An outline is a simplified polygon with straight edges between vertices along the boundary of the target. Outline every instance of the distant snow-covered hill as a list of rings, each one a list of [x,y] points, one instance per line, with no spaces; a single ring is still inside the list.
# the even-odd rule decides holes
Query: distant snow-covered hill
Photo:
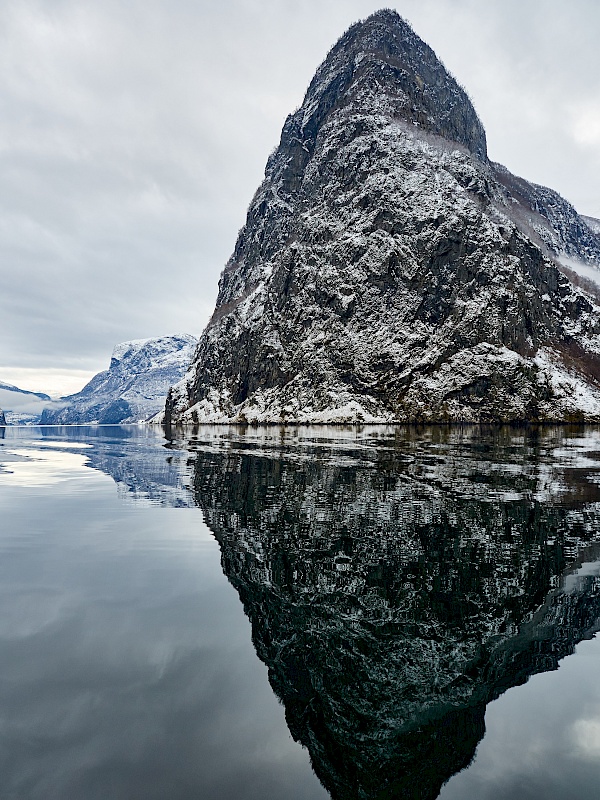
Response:
[[[184,334],[178,335],[130,341],[115,345],[109,368],[99,373],[78,393],[62,398],[59,402],[62,407],[43,410],[41,424],[66,424],[89,423],[111,424],[142,421],[154,415],[163,407],[169,386],[181,379],[191,361],[197,341],[195,337]]]
[[[34,392],[25,390],[0,380],[0,407],[4,410],[6,424],[30,424],[38,422],[43,411],[52,401],[47,394]]]

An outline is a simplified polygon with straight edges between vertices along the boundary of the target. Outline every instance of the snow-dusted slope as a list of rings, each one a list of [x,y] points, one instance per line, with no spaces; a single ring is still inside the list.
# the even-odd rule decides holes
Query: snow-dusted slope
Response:
[[[546,187],[531,183],[512,174],[503,165],[493,164],[495,176],[505,189],[511,218],[525,235],[538,245],[546,255],[557,260],[559,267],[572,283],[590,294],[596,301],[600,301],[600,221],[579,214],[573,206],[556,192]]]
[[[165,422],[367,422],[554,419],[600,419],[600,310],[589,293],[579,290],[557,268],[556,252],[563,251],[592,265],[600,249],[597,236],[557,194],[519,179],[487,160],[485,132],[466,94],[427,47],[394,11],[381,11],[354,26],[334,46],[312,80],[302,106],[285,122],[279,147],[268,160],[265,179],[252,200],[245,225],[221,277],[216,310],[199,343],[190,372],[168,395]]]
[[[546,187],[531,183],[510,173],[506,168],[498,164],[492,164],[496,178],[506,191],[506,197],[513,218],[533,241],[545,247],[552,254],[577,260],[600,269],[600,222],[596,231],[590,223],[591,218],[586,218],[578,214],[574,207],[556,192]]]
[[[107,424],[145,420],[159,411],[164,405],[164,399],[170,385],[180,379],[190,362],[197,340],[188,334],[130,341],[118,345],[114,348],[109,369],[96,375],[80,392],[62,399],[64,407],[57,410],[46,410],[42,417],[42,424],[102,423]]]

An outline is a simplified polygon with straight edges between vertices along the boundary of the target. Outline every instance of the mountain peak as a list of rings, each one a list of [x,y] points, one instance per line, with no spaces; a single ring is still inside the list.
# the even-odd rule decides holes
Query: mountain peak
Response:
[[[304,113],[301,128],[303,134],[316,135],[331,113],[349,105],[353,113],[370,113],[382,111],[464,146],[474,155],[483,160],[487,157],[485,131],[466,92],[449,73],[431,48],[419,38],[407,21],[392,9],[383,9],[350,27],[332,48],[310,84],[301,109]]]
[[[398,12],[392,9],[386,8],[375,12],[364,19],[356,22],[341,37],[332,49],[350,42],[358,43],[367,49],[376,46],[384,45],[391,38],[400,38],[406,41],[421,42],[408,21],[403,18]]]

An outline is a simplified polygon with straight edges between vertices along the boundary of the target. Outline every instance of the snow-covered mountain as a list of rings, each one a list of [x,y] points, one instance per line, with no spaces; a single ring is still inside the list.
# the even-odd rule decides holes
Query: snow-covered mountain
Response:
[[[170,385],[181,379],[191,360],[198,339],[190,335],[179,335],[130,341],[115,345],[108,370],[98,373],[79,393],[61,398],[62,408],[46,409],[42,415],[41,424],[64,424],[91,423],[112,424],[145,420],[157,413],[164,405],[165,397]]]
[[[44,409],[52,402],[49,395],[25,390],[6,382],[0,381],[0,407],[4,409],[6,424],[30,424],[38,422]]]
[[[563,264],[584,265],[594,279],[600,260],[600,238],[596,229],[555,192],[520,179],[488,159],[485,132],[468,97],[431,50],[395,12],[386,9],[351,27],[329,53],[309,86],[302,106],[286,120],[278,149],[268,159],[264,181],[252,201],[233,254],[222,274],[215,312],[200,341],[189,373],[169,394],[165,411],[165,422],[360,422],[531,420],[600,420],[600,311],[597,286]]]

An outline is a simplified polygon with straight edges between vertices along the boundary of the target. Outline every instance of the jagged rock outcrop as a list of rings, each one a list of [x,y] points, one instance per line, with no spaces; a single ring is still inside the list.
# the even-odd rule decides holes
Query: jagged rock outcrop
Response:
[[[335,800],[401,797],[434,800],[446,779],[469,763],[485,730],[485,705],[535,673],[554,669],[582,638],[592,637],[600,625],[600,489],[594,478],[598,468],[597,439],[593,432],[560,430],[518,432],[438,429],[368,434],[358,440],[327,440],[326,434],[223,437],[203,429],[189,446],[196,450],[194,485],[196,500],[221,547],[223,569],[240,596],[252,625],[253,643],[268,669],[271,685],[283,703],[291,734],[308,749],[316,773]]]
[[[591,294],[576,288],[560,270],[554,256],[562,251],[589,264],[600,263],[600,238],[557,193],[521,180],[487,158],[485,132],[467,96],[430,49],[394,11],[382,11],[351,27],[332,49],[310,84],[302,106],[286,120],[278,149],[268,159],[264,182],[256,193],[232,255],[221,277],[215,312],[200,341],[188,376],[170,392],[165,409],[165,422],[320,422],[483,421],[600,419],[600,311]]]
[[[67,424],[88,423],[111,424],[144,421],[156,414],[164,405],[164,400],[170,385],[181,378],[187,368],[197,341],[192,335],[182,335],[129,341],[114,347],[109,369],[97,374],[79,393],[62,398],[56,403],[62,407],[45,409],[41,418],[41,424]]]

